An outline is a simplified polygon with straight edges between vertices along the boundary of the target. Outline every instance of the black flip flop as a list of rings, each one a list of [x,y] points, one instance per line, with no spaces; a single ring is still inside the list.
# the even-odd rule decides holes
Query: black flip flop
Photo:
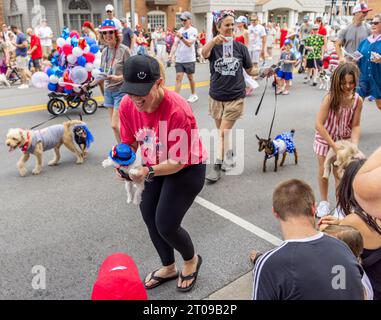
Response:
[[[155,273],[161,269],[157,269],[151,273],[151,277],[150,278],[147,282],[149,282],[152,280],[158,281],[156,283],[150,286],[147,286],[145,281],[144,286],[146,290],[152,289],[159,286],[160,285],[171,280],[177,279],[179,275],[178,271],[176,274],[176,275],[169,277],[164,277],[166,278],[155,276]]]
[[[199,270],[202,263],[202,259],[200,255],[197,255],[198,257],[197,267],[195,272],[189,275],[185,276],[181,273],[180,274],[181,283],[184,281],[189,280],[193,280],[191,284],[187,287],[179,287],[177,284],[177,290],[183,292],[187,292],[191,290],[194,286],[196,282]]]

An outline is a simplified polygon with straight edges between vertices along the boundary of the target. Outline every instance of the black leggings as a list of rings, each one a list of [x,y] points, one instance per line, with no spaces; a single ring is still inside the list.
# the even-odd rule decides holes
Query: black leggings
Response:
[[[188,260],[192,259],[195,253],[193,244],[188,232],[180,226],[185,214],[203,187],[205,179],[206,164],[199,164],[187,167],[172,175],[154,177],[153,181],[145,184],[145,188],[142,195],[142,200],[140,208],[144,221],[147,225],[150,237],[161,259],[163,266],[167,266],[175,263],[174,252],[174,248],[181,254],[184,260]]]

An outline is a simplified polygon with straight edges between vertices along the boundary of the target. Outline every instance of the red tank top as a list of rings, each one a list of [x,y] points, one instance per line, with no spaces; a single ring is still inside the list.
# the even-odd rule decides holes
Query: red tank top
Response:
[[[244,36],[242,35],[238,36],[236,36],[234,40],[238,42],[242,42],[240,43],[245,44]]]

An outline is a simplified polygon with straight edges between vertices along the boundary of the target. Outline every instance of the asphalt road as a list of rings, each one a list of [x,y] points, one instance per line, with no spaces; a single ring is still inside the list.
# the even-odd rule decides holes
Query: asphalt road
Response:
[[[106,109],[100,109],[93,116],[83,116],[95,136],[95,142],[91,147],[87,161],[82,165],[76,165],[74,156],[62,147],[61,165],[48,168],[47,163],[54,154],[50,151],[44,154],[45,164],[42,172],[38,177],[30,174],[34,164],[33,156],[28,163],[29,175],[22,179],[15,166],[21,154],[18,150],[9,154],[4,142],[8,128],[17,127],[27,128],[45,120],[50,116],[46,110],[2,116],[1,110],[47,103],[46,91],[31,88],[27,90],[0,89],[0,149],[0,220],[0,299],[89,299],[99,266],[108,255],[117,252],[126,252],[137,262],[142,279],[149,272],[158,268],[160,263],[137,207],[126,204],[124,185],[115,179],[113,169],[103,169],[100,162],[106,157],[114,141]],[[198,253],[202,255],[204,261],[195,289],[187,294],[178,293],[175,288],[176,282],[169,282],[149,292],[149,299],[203,299],[249,271],[248,253],[253,248],[262,251],[272,248],[274,244],[268,241],[269,237],[261,235],[257,230],[263,230],[277,238],[282,237],[277,223],[271,212],[271,198],[273,189],[279,182],[292,178],[299,178],[309,182],[317,193],[317,165],[312,148],[315,116],[325,92],[303,84],[302,76],[296,75],[290,96],[280,96],[272,135],[294,128],[296,145],[299,153],[299,164],[295,166],[292,158],[287,159],[284,167],[276,173],[272,172],[273,162],[268,162],[268,173],[262,173],[263,154],[258,152],[255,134],[265,137],[268,133],[274,106],[273,92],[269,86],[260,114],[255,118],[254,113],[264,86],[264,81],[253,97],[247,98],[245,114],[235,127],[244,130],[244,169],[242,174],[225,177],[215,185],[205,185],[199,197],[241,219],[227,219],[217,214],[211,205],[195,203],[186,215],[183,225],[190,233]],[[369,155],[379,144],[380,127],[379,123],[381,115],[373,103],[365,102],[362,118],[362,135],[360,148]],[[207,113],[208,97],[208,87],[204,86],[197,89],[200,99],[192,105],[200,129],[214,129],[214,123]],[[32,286],[32,268],[37,265],[45,266],[46,272],[46,290],[34,290]],[[197,65],[196,81],[204,81],[209,79],[208,65]],[[174,85],[174,67],[168,70],[168,85]],[[67,119],[63,117],[50,122],[59,123]],[[190,90],[183,90],[182,94],[187,98]],[[330,195],[333,204],[333,181]],[[70,111],[69,115],[74,116],[78,111]]]

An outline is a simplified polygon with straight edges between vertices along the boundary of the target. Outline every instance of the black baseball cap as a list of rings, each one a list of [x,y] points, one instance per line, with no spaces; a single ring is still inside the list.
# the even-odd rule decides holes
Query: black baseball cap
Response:
[[[121,91],[131,95],[142,96],[146,96],[149,92],[153,86],[156,80],[160,79],[160,68],[159,64],[156,59],[148,55],[135,55],[128,58],[124,65],[124,68],[123,72],[124,82],[121,88]]]

